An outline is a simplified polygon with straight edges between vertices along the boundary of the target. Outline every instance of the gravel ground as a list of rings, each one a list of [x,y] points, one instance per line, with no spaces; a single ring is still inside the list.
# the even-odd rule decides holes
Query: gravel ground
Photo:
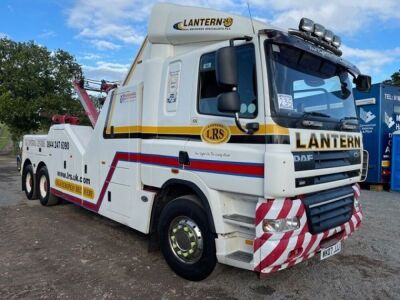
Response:
[[[179,278],[168,268],[160,252],[147,253],[148,241],[146,236],[124,226],[70,204],[64,204],[49,208],[43,207],[36,201],[28,201],[20,190],[20,178],[15,169],[14,159],[0,157],[0,298],[13,299],[59,298],[64,299],[183,299],[343,299],[400,299],[400,194],[395,193],[362,191],[362,199],[365,216],[363,225],[351,238],[344,242],[342,253],[321,262],[315,258],[287,270],[282,271],[260,280],[254,273],[218,264],[212,275],[202,282],[194,283]]]

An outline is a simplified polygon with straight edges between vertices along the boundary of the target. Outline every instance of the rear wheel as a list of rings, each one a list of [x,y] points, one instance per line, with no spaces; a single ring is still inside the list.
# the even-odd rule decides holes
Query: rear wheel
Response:
[[[50,182],[47,167],[44,166],[39,170],[38,175],[38,193],[40,201],[42,205],[47,206],[55,205],[59,203],[59,198],[52,195],[51,196],[50,189]]]
[[[161,249],[168,264],[178,275],[186,279],[196,281],[205,279],[213,270],[217,262],[216,258],[215,239],[214,235],[209,229],[207,217],[195,196],[185,196],[176,199],[169,203],[162,211],[158,228],[158,232],[160,237]]]
[[[34,175],[33,169],[32,165],[26,165],[23,171],[22,178],[22,180],[23,188],[25,192],[27,199],[32,200],[36,198],[36,193]]]

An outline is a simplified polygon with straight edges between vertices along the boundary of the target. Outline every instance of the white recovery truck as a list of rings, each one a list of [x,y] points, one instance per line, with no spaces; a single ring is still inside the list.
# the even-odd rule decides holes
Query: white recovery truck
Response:
[[[47,135],[26,135],[23,140],[22,167],[22,185],[29,199],[39,198],[44,207],[55,204],[62,198],[151,236],[151,244],[159,245],[168,264],[178,275],[191,280],[202,280],[211,273],[217,262],[265,274],[284,269],[317,255],[323,259],[339,252],[343,240],[347,238],[360,226],[362,215],[359,199],[360,191],[358,183],[364,176],[363,162],[366,158],[352,94],[353,82],[359,90],[368,91],[372,78],[361,74],[355,66],[341,58],[340,38],[322,26],[303,17],[298,28],[284,31],[251,19],[214,10],[156,3],[151,15],[146,38],[122,85],[111,90],[92,127],[67,124],[53,125]]]

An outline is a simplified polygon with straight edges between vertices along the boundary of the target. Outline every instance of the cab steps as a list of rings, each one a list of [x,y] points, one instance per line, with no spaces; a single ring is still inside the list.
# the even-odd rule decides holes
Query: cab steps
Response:
[[[232,253],[228,254],[222,259],[219,261],[223,262],[228,265],[245,269],[250,270],[254,270],[253,261],[253,253],[251,253],[239,250]]]
[[[224,222],[246,228],[250,229],[254,229],[255,227],[255,220],[254,218],[238,214],[228,214],[230,215],[225,215],[223,216]]]

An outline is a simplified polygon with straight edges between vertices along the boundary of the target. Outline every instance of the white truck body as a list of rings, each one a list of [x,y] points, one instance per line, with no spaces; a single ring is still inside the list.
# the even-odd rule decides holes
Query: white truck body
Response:
[[[155,229],[157,203],[168,198],[164,192],[169,187],[177,197],[185,193],[196,194],[201,201],[212,231],[215,235],[216,255],[218,262],[262,273],[268,273],[286,268],[315,255],[331,240],[339,241],[348,237],[360,224],[362,217],[361,209],[356,205],[347,221],[312,233],[311,209],[315,206],[350,199],[358,202],[361,171],[362,137],[360,132],[284,126],[276,123],[270,103],[271,87],[267,64],[268,57],[264,43],[269,37],[261,31],[275,27],[256,21],[252,24],[249,19],[217,11],[166,4],[156,4],[151,15],[147,37],[122,86],[109,93],[94,128],[67,124],[53,125],[46,136],[26,135],[23,141],[22,166],[32,165],[35,175],[44,164],[48,168],[49,185],[52,194],[145,233],[153,233]],[[249,53],[254,57],[253,88],[256,103],[244,103],[243,112],[254,117],[241,119],[241,123],[257,122],[260,129],[253,134],[245,134],[239,130],[233,117],[200,112],[201,80],[209,80],[206,69],[214,67],[205,56],[227,46],[229,39],[250,35],[252,41],[236,41],[236,47],[242,47],[244,58]],[[286,219],[299,218],[299,226],[292,231],[268,232],[264,229],[264,220]],[[321,166],[303,167],[297,170],[296,163],[318,160]],[[290,108],[294,100],[282,95],[279,101],[289,100],[285,105]],[[333,57],[320,48],[321,56]],[[323,153],[333,156],[324,162]],[[306,204],[305,199],[311,199],[311,204]],[[347,161],[348,154],[355,156]]]

